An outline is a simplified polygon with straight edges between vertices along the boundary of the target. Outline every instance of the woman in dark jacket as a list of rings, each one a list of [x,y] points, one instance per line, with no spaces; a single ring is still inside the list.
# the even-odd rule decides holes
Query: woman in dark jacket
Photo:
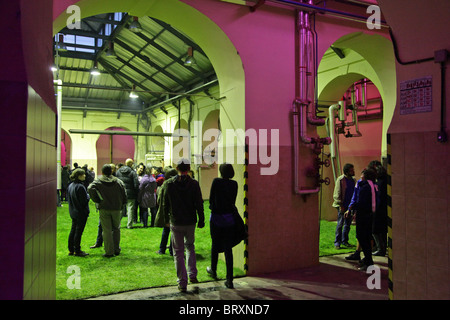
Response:
[[[369,266],[373,265],[371,241],[372,237],[373,214],[375,213],[377,204],[377,190],[375,182],[376,178],[376,172],[370,168],[363,171],[363,179],[359,185],[360,189],[359,196],[352,208],[356,211],[356,236],[364,254],[364,258],[361,263],[360,270],[365,271]]]
[[[217,278],[216,272],[219,252],[224,252],[226,265],[226,280],[225,285],[229,288],[233,288],[233,256],[232,252],[235,220],[234,215],[237,211],[235,204],[238,190],[238,185],[236,181],[230,179],[234,177],[234,170],[231,164],[225,163],[220,165],[219,170],[222,177],[214,179],[211,186],[209,202],[211,211],[210,222],[210,231],[212,240],[211,257],[211,266],[207,267],[207,271],[213,278]]]
[[[142,220],[144,228],[148,227],[148,212],[150,208],[151,214],[151,226],[153,228],[156,214],[156,191],[157,185],[156,180],[151,174],[149,168],[146,168],[144,175],[140,181],[138,197],[138,201],[140,210],[143,210],[142,216]]]
[[[70,177],[73,182],[68,186],[67,194],[70,216],[72,220],[72,226],[69,235],[68,243],[69,255],[79,256],[83,257],[89,254],[81,250],[81,239],[89,214],[89,196],[84,185],[86,174],[84,170],[80,168],[76,168],[72,173]]]

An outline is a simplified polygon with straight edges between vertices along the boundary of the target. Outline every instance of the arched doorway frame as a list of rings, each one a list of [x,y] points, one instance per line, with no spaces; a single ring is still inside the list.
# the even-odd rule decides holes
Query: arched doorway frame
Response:
[[[361,32],[355,32],[344,35],[330,45],[340,48],[344,52],[346,56],[343,60],[336,55],[329,56],[326,60],[322,59],[318,68],[318,100],[330,100],[336,90],[339,91],[335,85],[343,86],[341,92],[344,92],[352,82],[358,80],[359,75],[366,78],[370,79],[379,90],[383,103],[383,117],[382,142],[381,149],[384,157],[387,153],[387,145],[386,140],[387,132],[393,116],[396,103],[396,80],[395,57],[391,41],[380,35],[372,35]],[[340,81],[336,81],[340,76]]]

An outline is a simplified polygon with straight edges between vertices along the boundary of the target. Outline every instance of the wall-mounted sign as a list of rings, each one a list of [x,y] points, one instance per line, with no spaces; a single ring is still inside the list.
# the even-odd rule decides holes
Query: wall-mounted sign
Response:
[[[400,114],[402,115],[415,113],[430,112],[432,111],[432,76],[428,76],[426,77],[404,81],[400,83]]]

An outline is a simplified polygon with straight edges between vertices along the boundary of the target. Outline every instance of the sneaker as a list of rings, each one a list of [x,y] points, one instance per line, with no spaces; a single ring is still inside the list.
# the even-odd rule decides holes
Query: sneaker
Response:
[[[102,245],[97,244],[93,244],[95,245],[90,246],[91,249],[98,248],[102,247]]]
[[[67,255],[72,256],[74,255],[74,252],[68,252],[70,253]]]
[[[181,287],[179,284],[178,286],[178,290],[182,293],[186,293],[187,292],[187,288],[185,287]]]

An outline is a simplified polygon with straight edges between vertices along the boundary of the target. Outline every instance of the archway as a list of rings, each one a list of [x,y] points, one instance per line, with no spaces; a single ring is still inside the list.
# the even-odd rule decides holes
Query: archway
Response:
[[[342,132],[335,138],[342,152],[339,165],[341,170],[345,162],[353,163],[355,167],[355,177],[359,178],[360,171],[367,165],[370,160],[379,160],[387,154],[386,134],[393,115],[396,102],[396,87],[395,58],[391,41],[379,35],[370,35],[360,32],[356,32],[344,36],[333,43],[323,56],[318,69],[318,103],[326,115],[330,118],[328,106],[335,104],[344,99],[348,105],[354,103],[358,100],[345,100],[346,92],[351,92],[357,84],[370,84],[370,91],[365,91],[363,99],[367,101],[372,99],[378,116],[360,117],[362,113],[358,111],[358,118],[364,122],[358,121],[360,134],[351,137],[350,130],[355,132],[355,126],[348,128],[343,128]],[[334,186],[334,174],[331,167],[325,167],[322,174],[323,178],[329,177],[331,181],[330,186],[323,185],[319,198],[320,218],[326,220],[336,220],[336,209],[332,207]],[[317,129],[320,136],[328,136],[325,127],[321,127]],[[324,148],[324,154],[330,155],[331,150],[329,145]],[[362,110],[360,100],[356,110]],[[350,117],[349,122],[352,121],[351,111],[347,110]],[[339,57],[336,53],[336,49],[342,51]],[[325,244],[333,248],[333,242]]]
[[[71,149],[72,141],[70,136],[65,130],[61,129],[61,166],[71,165]]]
[[[203,195],[205,199],[209,196],[209,192],[213,179],[217,177],[218,173],[218,167],[216,161],[212,161],[216,156],[217,149],[219,144],[216,137],[211,138],[205,133],[210,129],[215,129],[220,130],[220,110],[214,110],[209,113],[205,118],[202,124],[202,144],[200,147],[200,151],[202,155],[202,162],[198,166],[198,178],[200,182],[201,187],[204,193]]]
[[[145,161],[145,165],[148,166],[165,167],[164,162],[165,146],[166,142],[164,137],[160,136],[150,136],[150,149],[146,156]],[[157,125],[152,131],[156,133],[162,133],[164,132],[161,126]]]
[[[120,135],[109,135],[101,134],[96,142],[97,158],[97,173],[101,175],[101,170],[103,165],[107,163],[112,163],[116,164],[120,163],[124,163],[127,158],[134,158],[135,148],[135,144],[134,140],[132,136]],[[121,131],[127,131],[126,129],[117,127],[110,127],[104,130]]]
[[[173,132],[184,136],[176,137],[174,136],[172,139],[172,152],[171,156],[172,162],[172,166],[176,168],[177,162],[183,158],[190,160],[191,158],[191,151],[190,136],[186,136],[184,135],[189,135],[189,129],[188,124],[185,119],[181,119],[174,125]]]

